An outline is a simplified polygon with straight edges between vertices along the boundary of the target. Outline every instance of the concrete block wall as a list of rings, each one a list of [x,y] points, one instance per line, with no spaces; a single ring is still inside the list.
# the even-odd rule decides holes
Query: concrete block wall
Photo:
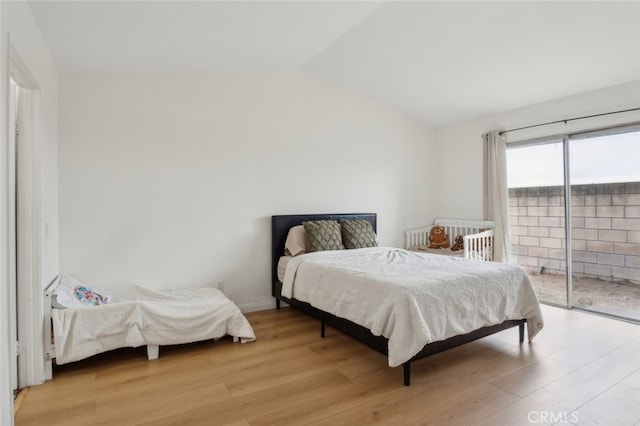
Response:
[[[575,276],[591,277],[609,281],[625,282],[640,285],[640,182],[576,185],[571,187],[572,238],[572,268]],[[511,261],[523,266],[531,271],[564,274],[566,269],[564,214],[564,188],[560,186],[547,187],[509,188],[509,204],[511,243]]]

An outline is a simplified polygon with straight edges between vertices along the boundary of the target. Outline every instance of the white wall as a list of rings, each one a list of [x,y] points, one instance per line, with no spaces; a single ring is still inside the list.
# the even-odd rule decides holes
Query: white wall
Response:
[[[48,47],[26,2],[2,2],[3,14],[2,26],[3,36],[9,33],[10,42],[30,72],[39,89],[40,99],[40,139],[36,151],[35,167],[39,169],[39,180],[36,184],[39,188],[41,200],[41,218],[39,226],[42,231],[41,272],[41,284],[46,287],[58,274],[58,169],[57,149],[58,133],[58,73]],[[5,60],[7,53],[3,51],[1,57]]]
[[[503,130],[576,117],[640,107],[640,80],[629,83],[526,107],[494,115],[472,122],[440,129],[436,131],[437,149],[437,173],[438,179],[436,216],[441,217],[466,218],[483,218],[483,147],[481,134],[494,129]],[[541,127],[525,131],[509,132],[507,141],[511,142],[572,131],[602,127],[631,122],[640,121],[640,112],[632,112]]]
[[[66,74],[61,77],[60,124],[60,269],[90,284],[135,283],[157,288],[215,283],[224,279],[226,293],[245,310],[272,307],[270,291],[270,215],[280,214],[344,212],[377,212],[381,243],[402,246],[404,228],[427,223],[434,218],[435,171],[426,166],[435,149],[433,131],[407,117],[308,73],[218,73]]]
[[[48,48],[26,2],[0,2],[0,64],[0,127],[3,131],[0,135],[2,149],[0,153],[0,181],[7,183],[7,139],[9,130],[7,105],[8,71],[10,45],[16,51],[39,89],[39,138],[33,147],[34,187],[36,192],[30,204],[38,206],[41,215],[33,230],[40,241],[40,250],[33,255],[41,261],[40,275],[35,277],[34,293],[31,299],[33,320],[33,341],[25,341],[27,352],[21,361],[27,364],[27,385],[44,382],[44,363],[42,345],[42,291],[38,289],[47,285],[58,273],[57,161],[57,138],[58,74]],[[12,346],[4,332],[7,315],[7,298],[8,284],[6,272],[7,240],[6,219],[0,228],[2,269],[0,280],[1,301],[0,318],[3,330],[0,334],[2,354],[6,354]],[[5,381],[9,376],[4,356],[0,356],[1,364],[0,396],[2,400],[0,415],[0,424],[13,424],[13,414],[11,408],[12,394]],[[7,186],[2,186],[1,218],[7,219]],[[38,233],[46,227],[49,233]]]

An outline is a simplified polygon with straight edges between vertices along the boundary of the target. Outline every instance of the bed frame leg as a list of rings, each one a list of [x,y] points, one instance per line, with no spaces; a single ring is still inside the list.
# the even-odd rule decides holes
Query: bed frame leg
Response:
[[[404,384],[406,386],[410,386],[411,370],[411,362],[407,362],[403,364]]]
[[[153,360],[158,359],[159,355],[159,345],[147,345],[147,352],[148,360]]]
[[[280,299],[276,298],[276,309],[279,310],[280,310],[281,307],[280,303]]]
[[[525,327],[524,323],[523,323],[519,325],[519,342],[522,343],[524,342],[524,339]]]
[[[321,321],[321,338],[325,338],[325,332],[326,328],[325,326],[325,322]]]

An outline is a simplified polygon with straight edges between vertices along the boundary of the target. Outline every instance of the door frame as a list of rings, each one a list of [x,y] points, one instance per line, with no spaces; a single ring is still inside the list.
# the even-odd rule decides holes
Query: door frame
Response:
[[[18,317],[17,294],[17,230],[16,226],[17,214],[17,200],[16,157],[17,105],[20,88],[10,76],[9,81],[8,124],[7,133],[8,137],[7,150],[7,213],[7,277],[9,300],[9,339],[11,351],[10,366],[11,387],[14,393],[19,389],[18,376],[19,355],[14,343],[18,341],[18,333],[17,329]]]
[[[18,338],[22,343],[22,351],[18,368],[18,388],[44,383],[43,317],[41,273],[41,200],[40,187],[41,172],[40,149],[40,118],[41,92],[37,81],[9,40],[9,76],[21,87],[21,104],[19,108],[22,122],[20,142],[16,148],[18,161],[17,192],[17,275],[18,279],[17,292],[17,306]]]
[[[629,121],[618,124],[614,124],[592,128],[526,139],[506,143],[507,148],[527,147],[561,142],[563,149],[563,174],[564,200],[565,253],[565,260],[566,286],[565,305],[547,301],[542,302],[546,304],[569,309],[575,309],[628,321],[637,322],[632,319],[613,314],[591,310],[574,306],[573,293],[573,274],[572,219],[570,155],[571,155],[570,142],[577,139],[622,133],[640,130],[640,121]]]

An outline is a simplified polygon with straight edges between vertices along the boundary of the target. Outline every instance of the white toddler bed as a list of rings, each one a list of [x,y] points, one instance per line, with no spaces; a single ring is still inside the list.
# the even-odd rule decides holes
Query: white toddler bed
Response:
[[[247,342],[255,340],[253,329],[238,307],[219,290],[213,287],[202,287],[155,291],[139,286],[115,286],[95,288],[95,292],[100,295],[109,295],[110,299],[107,304],[91,305],[69,303],[69,291],[84,285],[70,277],[61,274],[45,291],[45,356],[47,363],[47,380],[53,376],[51,362],[55,358],[58,365],[79,360],[117,348],[146,346],[149,360],[158,358],[159,345],[172,345],[219,338],[229,335],[234,337],[234,341]],[[66,302],[67,307],[59,305]]]
[[[431,253],[463,257],[466,259],[493,261],[493,249],[494,229],[495,225],[493,221],[479,220],[453,219],[436,219],[434,225],[431,225],[405,231],[405,249],[419,251],[426,251]],[[439,226],[443,227],[447,235],[450,248],[454,245],[455,236],[463,236],[464,245],[464,249],[459,251],[452,251],[451,248],[439,249],[428,249],[430,230],[435,226]]]

